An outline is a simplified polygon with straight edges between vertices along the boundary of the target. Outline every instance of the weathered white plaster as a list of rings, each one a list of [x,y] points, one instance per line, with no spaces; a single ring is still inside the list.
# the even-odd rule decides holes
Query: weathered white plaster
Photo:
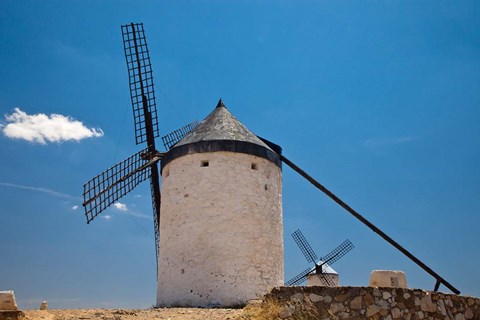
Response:
[[[227,152],[189,154],[173,160],[162,171],[162,197],[160,231],[160,251],[158,265],[158,281],[157,306],[229,306],[243,304],[266,293],[274,287],[283,285],[283,246],[281,169],[268,160],[247,154]],[[256,170],[252,168],[252,164],[256,164]]]
[[[307,278],[307,286],[330,286],[326,282],[321,275],[315,274],[310,274],[312,275],[307,275],[306,280]],[[338,286],[339,284],[339,278],[338,274],[325,274],[325,276],[329,278],[330,282],[332,282],[333,286]]]
[[[370,287],[390,287],[407,288],[407,283],[405,274],[403,271],[381,270],[373,270],[371,273],[369,284]]]

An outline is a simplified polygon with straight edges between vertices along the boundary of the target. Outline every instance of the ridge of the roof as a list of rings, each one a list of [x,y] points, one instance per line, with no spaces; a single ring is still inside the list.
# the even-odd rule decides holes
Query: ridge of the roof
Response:
[[[224,104],[222,99],[220,98],[217,104],[216,108],[226,108],[226,106]]]
[[[200,123],[180,141],[173,147],[175,147],[202,141],[223,140],[229,140],[246,142],[258,145],[273,151],[273,150],[240,122],[227,108],[221,98],[214,110]]]

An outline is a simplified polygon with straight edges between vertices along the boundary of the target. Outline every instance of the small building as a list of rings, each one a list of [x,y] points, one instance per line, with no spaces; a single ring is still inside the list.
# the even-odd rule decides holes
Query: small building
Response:
[[[384,287],[403,288],[407,288],[407,282],[405,273],[403,271],[395,270],[373,270],[371,273],[369,284],[370,287]]]

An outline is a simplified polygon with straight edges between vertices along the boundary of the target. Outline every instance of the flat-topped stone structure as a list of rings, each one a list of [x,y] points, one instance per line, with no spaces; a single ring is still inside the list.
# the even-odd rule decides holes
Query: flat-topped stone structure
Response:
[[[15,297],[14,291],[0,291],[0,311],[14,311],[18,310],[18,309]]]
[[[18,310],[14,292],[15,291],[0,291],[0,320],[21,320],[25,318],[24,313]]]
[[[403,271],[391,270],[373,270],[371,273],[369,284],[370,287],[385,287],[404,288],[408,288],[405,274]]]

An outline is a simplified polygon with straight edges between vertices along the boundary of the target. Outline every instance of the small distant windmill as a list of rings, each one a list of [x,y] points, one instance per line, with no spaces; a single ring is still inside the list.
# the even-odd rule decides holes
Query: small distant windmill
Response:
[[[336,248],[328,254],[319,259],[314,251],[300,230],[296,230],[292,235],[293,238],[309,263],[314,263],[314,268],[310,267],[285,283],[286,286],[291,286],[300,284],[307,280],[307,285],[338,286],[338,275],[330,266],[340,259],[351,250],[355,247],[348,239],[346,240]]]

